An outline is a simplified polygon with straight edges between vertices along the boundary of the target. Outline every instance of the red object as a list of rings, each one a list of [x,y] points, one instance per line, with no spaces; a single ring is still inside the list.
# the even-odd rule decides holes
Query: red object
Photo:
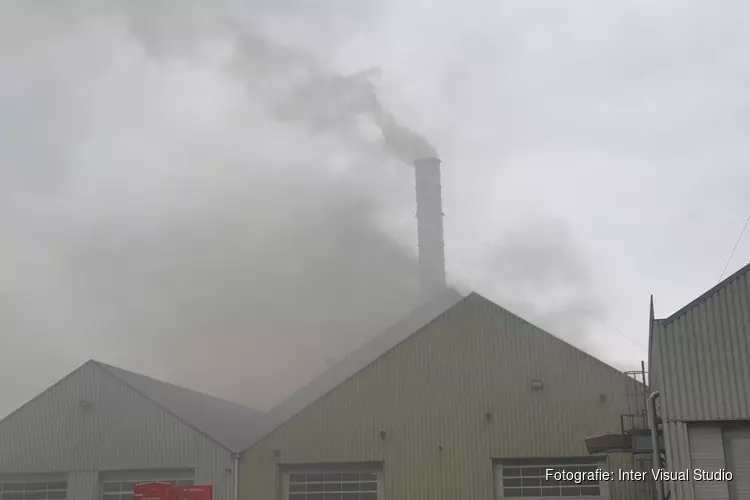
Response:
[[[178,500],[178,494],[174,485],[167,483],[146,483],[144,484],[137,484],[134,488],[134,496],[135,500]]]
[[[213,490],[211,485],[189,486],[177,486],[167,483],[147,483],[136,485],[134,489],[134,496],[135,500],[213,500]]]
[[[211,485],[202,485],[198,486],[180,486],[176,487],[178,494],[178,500],[213,500],[213,490]]]

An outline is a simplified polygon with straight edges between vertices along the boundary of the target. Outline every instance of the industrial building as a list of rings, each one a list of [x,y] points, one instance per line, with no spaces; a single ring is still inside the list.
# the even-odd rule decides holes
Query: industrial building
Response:
[[[637,498],[636,482],[590,481],[582,483],[548,480],[544,475],[547,468],[581,471],[632,469],[631,455],[588,455],[584,442],[586,437],[621,430],[621,415],[628,411],[627,395],[642,389],[636,380],[516,316],[477,294],[463,296],[448,290],[347,357],[272,412],[278,425],[242,454],[240,469],[240,499],[245,500],[340,500],[495,498]]]
[[[476,293],[464,297],[446,286],[439,159],[425,158],[415,161],[420,278],[425,300],[423,306],[342,360],[269,413],[276,426],[242,454],[240,469],[240,499],[245,500],[345,500],[493,498],[567,498],[638,499],[638,489],[633,482],[594,480],[584,482],[562,481],[546,477],[547,467],[575,472],[632,468],[632,455],[589,455],[584,441],[589,436],[622,431],[622,415],[631,412],[630,394],[644,392],[639,382],[520,318]]]
[[[688,481],[671,481],[665,484],[671,500],[737,500],[750,498],[750,265],[747,265],[669,317],[661,319],[654,318],[653,298],[651,305],[649,364],[651,389],[659,392],[657,413],[661,420],[667,469],[671,471],[702,469],[715,472],[723,470],[733,473],[732,481],[693,481],[692,474]]]
[[[209,484],[213,486],[215,500],[235,500],[238,453],[256,438],[264,423],[264,416],[255,410],[94,361],[89,361],[0,422],[0,499],[5,500],[34,500],[57,499],[82,500],[132,500],[134,483],[166,480],[180,485]]]
[[[389,498],[455,498],[462,494],[474,498],[556,497],[636,500],[636,483],[597,481],[583,482],[545,480],[546,467],[576,471],[631,469],[630,455],[587,455],[584,438],[618,430],[630,404],[626,396],[642,389],[636,380],[542,330],[475,293],[464,297],[448,288],[348,356],[267,414],[94,361],[88,362],[0,422],[0,492],[3,500],[131,500],[134,483],[156,481],[213,485],[215,499],[362,500]]]
[[[418,500],[493,499],[525,497],[639,500],[637,482],[607,481],[596,472],[633,468],[632,454],[590,454],[585,443],[586,437],[622,432],[624,414],[633,413],[631,395],[644,393],[643,384],[473,292],[466,297],[446,286],[439,160],[427,158],[414,162],[417,191],[419,272],[424,304],[352,353],[265,415],[253,410],[95,362],[89,362],[0,423],[0,500],[36,500],[63,498],[74,500],[132,500],[133,482],[155,480],[182,481],[214,485],[215,500]],[[583,481],[556,479],[545,474],[548,468],[596,475]]]

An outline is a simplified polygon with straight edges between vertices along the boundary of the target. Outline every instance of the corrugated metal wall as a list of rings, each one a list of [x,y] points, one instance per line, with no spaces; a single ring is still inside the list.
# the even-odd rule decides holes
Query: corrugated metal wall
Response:
[[[172,469],[190,467],[196,469],[196,482],[214,484],[217,500],[231,500],[231,474],[226,471],[233,466],[230,453],[150,402],[93,364],[87,364],[0,424],[0,474],[69,472],[71,500],[92,500],[98,497],[97,470]],[[90,401],[93,405],[86,410],[79,405],[80,400]]]
[[[714,472],[726,469],[726,462],[722,431],[721,426],[700,424],[702,425],[689,425],[688,430],[688,443],[690,448],[691,464],[691,469]],[[693,483],[693,497],[697,500],[729,500],[729,494],[727,483],[723,481],[699,481]]]
[[[679,471],[690,469],[691,465],[688,436],[687,424],[682,422],[664,422],[663,429],[667,464],[666,469],[670,471]],[[672,493],[671,500],[693,500],[693,491],[692,482],[677,481],[668,483],[666,486]]]
[[[659,411],[664,423],[665,442],[669,470],[683,470],[691,468],[687,422],[750,419],[750,274],[746,271],[737,274],[720,287],[666,320],[653,320],[652,325],[650,380],[653,389],[661,391]],[[675,500],[693,500],[692,482],[672,483]]]
[[[277,500],[277,463],[384,462],[386,499],[431,500],[465,498],[490,500],[493,496],[492,458],[586,455],[584,439],[595,434],[620,431],[620,414],[627,412],[627,393],[633,391],[634,381],[618,371],[553,337],[474,294],[420,332],[404,342],[244,452],[241,478],[242,500]],[[629,484],[613,484],[613,499],[637,498]],[[544,381],[544,391],[531,391],[530,380],[537,377]]]
[[[656,320],[653,333],[653,342],[656,349],[651,370],[659,372],[656,379],[659,389],[663,391],[662,411],[667,419],[685,421],[694,420],[750,419],[750,272],[740,276],[698,304],[671,320]]]
[[[68,482],[68,500],[83,500],[98,499],[101,495],[98,478],[98,471],[87,470],[85,471],[74,471],[69,473]]]

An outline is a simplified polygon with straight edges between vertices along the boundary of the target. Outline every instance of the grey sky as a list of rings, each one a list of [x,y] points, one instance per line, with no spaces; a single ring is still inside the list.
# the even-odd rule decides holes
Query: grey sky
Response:
[[[443,158],[447,266],[454,283],[477,291],[622,369],[634,369],[646,355],[647,338],[648,296],[655,293],[657,315],[665,316],[715,284],[750,209],[750,120],[750,36],[741,25],[750,10],[740,2],[621,2],[355,1],[324,4],[299,0],[231,1],[225,10],[208,1],[172,2],[8,1],[0,6],[0,327],[0,415],[7,413],[90,357],[263,407],[296,388],[324,366],[405,312],[415,300],[413,171],[381,144],[368,77],[378,89],[379,98],[401,123],[425,135]],[[749,234],[738,247],[728,273],[750,261]]]

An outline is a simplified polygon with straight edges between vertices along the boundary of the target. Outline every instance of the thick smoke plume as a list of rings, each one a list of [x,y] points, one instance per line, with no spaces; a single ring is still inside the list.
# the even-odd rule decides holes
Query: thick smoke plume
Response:
[[[505,230],[501,241],[485,247],[480,259],[480,275],[484,277],[477,280],[477,286],[488,293],[506,308],[552,333],[576,344],[586,346],[592,339],[588,337],[594,325],[599,332],[606,326],[607,311],[602,292],[596,285],[582,247],[564,222],[553,217],[538,215],[526,215],[522,222]]]
[[[377,68],[343,76],[303,51],[280,45],[244,24],[222,2],[210,0],[68,0],[59,3],[10,0],[0,4],[0,282],[0,416],[90,357],[265,408],[308,381],[310,377],[410,310],[418,300],[417,268],[412,251],[390,238],[414,214],[413,171],[402,164],[437,152],[425,139],[400,123],[378,97]],[[557,334],[577,335],[587,329],[577,307],[595,297],[578,249],[558,223],[524,221],[523,230],[506,232],[501,245],[483,255],[475,272],[456,250],[462,245],[481,247],[482,238],[465,238],[453,230],[469,221],[446,221],[447,263],[473,288]]]
[[[14,372],[41,390],[66,368],[93,357],[265,408],[309,379],[312,374],[412,308],[417,300],[416,266],[411,253],[387,236],[379,209],[383,204],[403,204],[407,220],[412,200],[393,198],[411,187],[411,171],[400,164],[435,150],[421,137],[400,125],[378,99],[371,72],[341,76],[302,52],[279,46],[236,24],[230,11],[210,0],[130,2],[72,1],[62,3],[5,2],[0,17],[0,263],[2,270],[0,313],[0,392],[6,393],[0,415],[23,402],[30,388],[13,383]]]

